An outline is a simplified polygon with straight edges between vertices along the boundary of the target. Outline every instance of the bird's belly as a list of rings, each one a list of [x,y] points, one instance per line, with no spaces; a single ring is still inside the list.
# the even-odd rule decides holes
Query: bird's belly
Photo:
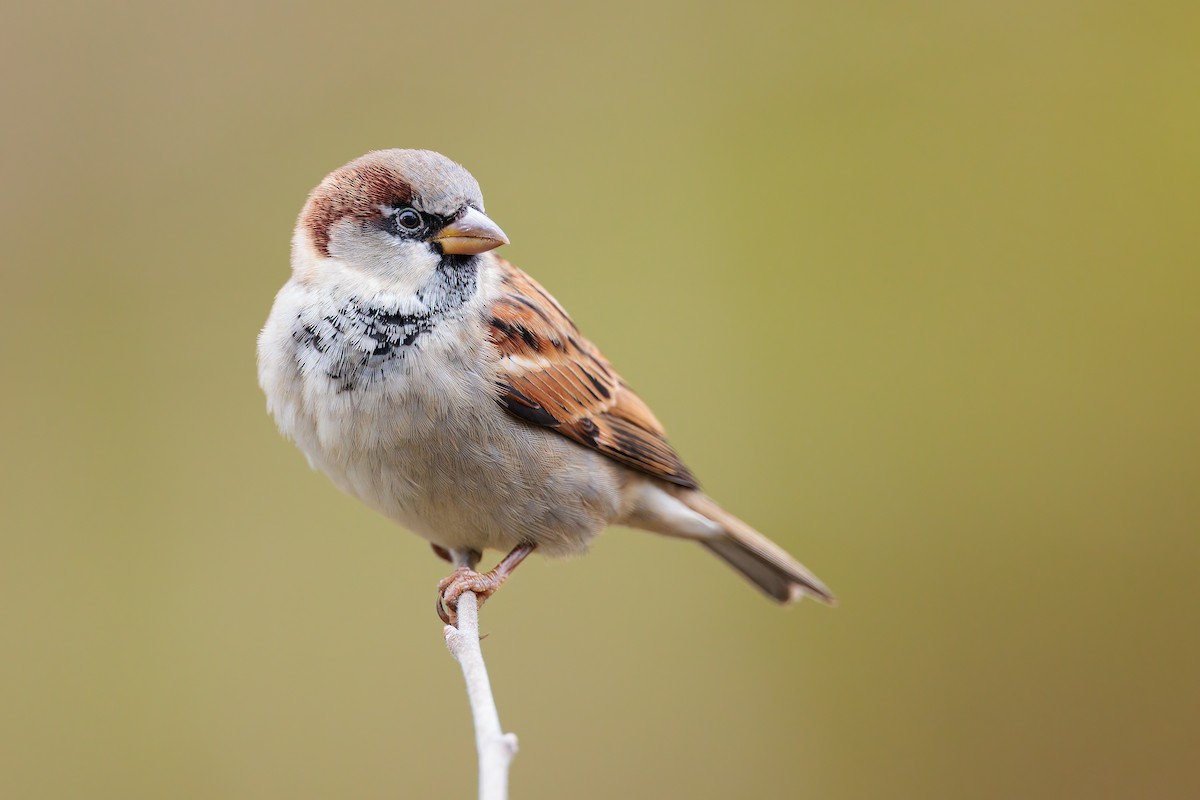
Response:
[[[621,469],[605,458],[552,432],[510,417],[492,397],[493,378],[483,369],[461,363],[448,370],[443,361],[413,352],[404,367],[375,382],[365,382],[349,390],[319,374],[303,375],[305,398],[293,436],[311,462],[347,492],[430,541],[449,548],[508,549],[523,541],[532,541],[546,554],[582,552],[591,538],[619,515]]]

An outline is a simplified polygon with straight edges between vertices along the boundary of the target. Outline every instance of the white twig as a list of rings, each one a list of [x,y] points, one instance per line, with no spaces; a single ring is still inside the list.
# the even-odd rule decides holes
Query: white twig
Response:
[[[457,627],[446,625],[443,629],[447,647],[462,668],[473,717],[479,764],[479,800],[507,800],[509,766],[518,748],[517,736],[502,730],[480,645],[477,596],[471,592],[464,592],[457,600]],[[470,556],[455,554],[455,561],[460,563]]]

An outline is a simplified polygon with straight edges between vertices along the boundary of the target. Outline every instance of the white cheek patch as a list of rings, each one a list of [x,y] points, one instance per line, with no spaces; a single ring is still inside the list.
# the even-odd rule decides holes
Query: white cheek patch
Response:
[[[381,230],[365,230],[353,220],[342,219],[332,227],[329,248],[332,257],[371,277],[376,283],[379,289],[401,295],[411,295],[428,283],[436,270],[441,259],[435,249],[425,242],[400,239]]]

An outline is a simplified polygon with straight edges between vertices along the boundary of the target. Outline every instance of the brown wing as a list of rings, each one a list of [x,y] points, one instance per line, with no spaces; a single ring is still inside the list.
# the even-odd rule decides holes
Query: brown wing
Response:
[[[691,489],[699,485],[665,438],[665,430],[642,400],[621,380],[598,349],[583,337],[559,304],[535,280],[500,258],[503,292],[491,307],[489,336],[500,354],[499,375],[500,403],[514,416],[548,428],[637,470]]]

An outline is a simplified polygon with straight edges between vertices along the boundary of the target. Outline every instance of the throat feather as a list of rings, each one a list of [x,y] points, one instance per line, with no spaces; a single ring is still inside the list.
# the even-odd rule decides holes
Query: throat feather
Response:
[[[292,332],[297,364],[303,373],[322,375],[331,382],[339,393],[356,391],[385,380],[396,371],[404,369],[405,361],[419,351],[421,339],[446,319],[456,316],[478,289],[478,260],[447,257],[440,264],[433,278],[407,302],[393,295],[382,294],[367,298],[351,297],[335,311],[319,318],[298,318]]]

